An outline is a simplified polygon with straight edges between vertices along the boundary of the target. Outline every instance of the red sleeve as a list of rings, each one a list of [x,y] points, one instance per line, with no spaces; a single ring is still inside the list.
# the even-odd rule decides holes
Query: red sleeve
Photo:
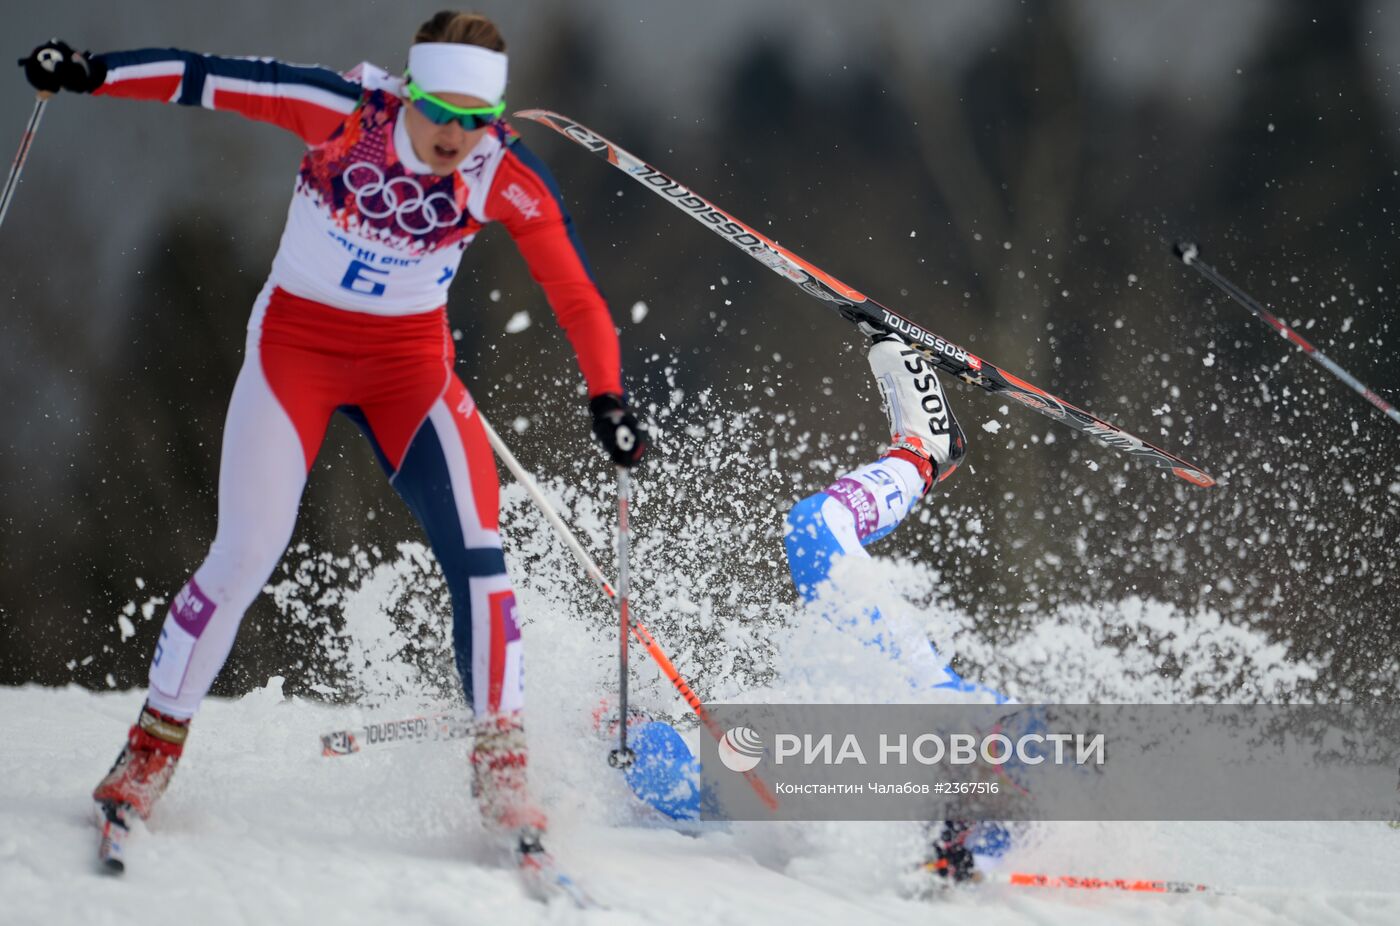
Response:
[[[98,56],[107,67],[106,79],[94,94],[161,101],[237,112],[251,119],[275,124],[298,135],[311,146],[325,141],[357,106],[364,88],[334,71],[321,67],[291,65],[268,59],[216,57],[175,49],[149,49],[109,53]]]
[[[487,198],[486,218],[500,221],[508,230],[575,350],[591,398],[604,393],[623,394],[619,342],[609,309],[593,277],[572,222],[549,171],[516,139],[500,163]]]

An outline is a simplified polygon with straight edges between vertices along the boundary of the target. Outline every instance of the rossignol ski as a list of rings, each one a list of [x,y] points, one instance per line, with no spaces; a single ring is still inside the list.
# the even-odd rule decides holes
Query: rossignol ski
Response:
[[[547,110],[531,109],[514,113],[553,129],[602,158],[813,297],[821,300],[852,322],[864,321],[875,327],[893,333],[923,351],[938,369],[995,395],[1002,395],[1041,413],[1135,459],[1165,469],[1196,486],[1210,487],[1216,481],[1197,467],[1009,373],[889,309],[809,263],[621,147],[571,119]]]
[[[321,735],[322,756],[333,757],[355,754],[367,748],[469,739],[472,735],[472,715],[463,711],[443,711],[387,721],[372,721],[355,728],[332,731]]]

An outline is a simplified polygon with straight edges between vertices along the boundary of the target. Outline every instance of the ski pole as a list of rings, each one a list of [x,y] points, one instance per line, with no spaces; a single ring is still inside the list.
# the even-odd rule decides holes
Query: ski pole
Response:
[[[1182,262],[1196,271],[1300,349],[1309,357],[1321,365],[1399,425],[1400,411],[1329,358],[1280,319],[1212,267],[1199,259],[1199,247],[1193,243],[1182,241],[1173,246],[1174,253]]]
[[[617,591],[608,583],[601,570],[555,511],[531,476],[518,461],[477,408],[477,412],[490,444],[507,468],[527,492],[559,536],[563,539],[578,561],[609,597],[617,598]],[[629,619],[631,633],[641,642],[660,669],[716,741],[722,741],[725,733],[653,637],[641,622]],[[758,775],[750,769],[742,775],[763,803],[771,809],[777,809],[778,801]],[[624,714],[619,720],[624,727],[627,719]]]
[[[518,483],[522,486],[560,538],[564,541],[588,575],[598,583],[609,597],[616,598],[617,594],[596,563],[583,548],[575,536],[564,523],[528,472],[518,461],[477,408],[477,414],[491,446]]]
[[[22,170],[27,158],[45,108],[52,93],[40,91],[37,95],[35,104],[11,167],[3,190],[0,194],[0,225],[2,225],[18,184]]]
[[[635,753],[627,747],[628,709],[629,602],[630,580],[629,572],[630,540],[629,507],[630,503],[630,478],[626,467],[617,466],[618,532],[618,581],[617,598],[620,628],[619,643],[619,679],[620,685],[619,706],[619,747],[609,753],[609,763],[612,767],[626,770],[635,761]]]
[[[1095,890],[1112,890],[1129,892],[1186,894],[1193,893],[1221,893],[1205,884],[1181,881],[1134,879],[1106,879],[1087,877],[1010,872],[984,874],[983,881],[1014,886]]]

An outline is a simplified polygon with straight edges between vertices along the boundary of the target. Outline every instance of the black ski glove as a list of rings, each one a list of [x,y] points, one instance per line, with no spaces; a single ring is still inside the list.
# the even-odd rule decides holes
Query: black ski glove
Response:
[[[100,87],[105,80],[107,69],[105,63],[98,59],[94,59],[89,52],[78,52],[62,40],[52,39],[32,51],[30,55],[17,62],[24,68],[26,79],[37,91],[53,93],[63,89],[71,92],[90,93]]]
[[[590,399],[589,408],[594,417],[593,430],[615,464],[632,469],[639,464],[649,444],[648,430],[639,420],[635,412],[616,394],[606,393]]]

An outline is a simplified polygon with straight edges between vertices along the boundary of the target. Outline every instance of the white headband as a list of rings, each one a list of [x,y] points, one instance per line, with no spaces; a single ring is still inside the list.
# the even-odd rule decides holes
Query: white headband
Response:
[[[417,43],[410,47],[408,72],[412,81],[429,93],[456,93],[479,98],[493,105],[503,99],[507,80],[507,54],[479,46],[457,43]]]

